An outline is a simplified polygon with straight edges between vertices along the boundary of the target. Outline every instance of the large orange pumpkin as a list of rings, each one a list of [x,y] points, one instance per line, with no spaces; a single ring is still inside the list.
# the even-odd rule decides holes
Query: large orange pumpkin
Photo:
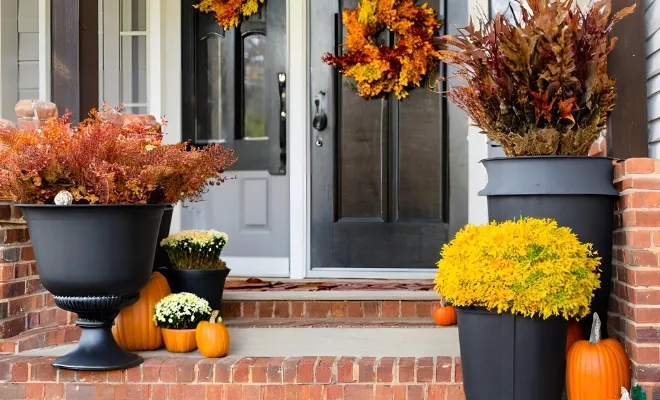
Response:
[[[566,346],[566,355],[568,355],[569,350],[572,345],[579,340],[584,340],[583,332],[580,323],[574,320],[571,320],[568,325],[567,337]]]
[[[137,351],[154,350],[163,346],[163,340],[161,332],[161,328],[154,326],[153,318],[155,305],[160,300],[171,293],[170,288],[165,277],[158,272],[154,272],[150,282],[145,288],[140,291],[140,299],[134,304],[121,310],[118,316],[115,320],[115,324],[112,328],[113,335],[118,344],[124,349],[130,351]]]
[[[441,299],[441,305],[435,308],[433,312],[433,319],[438,325],[445,326],[457,325],[457,316],[456,311],[454,307],[450,305],[445,305],[444,298]]]
[[[222,322],[217,322],[216,320],[220,311],[215,310],[212,313],[209,321],[201,321],[196,328],[196,339],[198,348],[201,354],[208,358],[214,358],[226,356],[229,352],[230,338],[228,330]]]
[[[566,387],[568,400],[584,400],[619,399],[622,387],[630,391],[630,362],[622,346],[617,340],[611,339],[601,340],[601,323],[598,315],[594,314],[591,336],[589,341],[583,340],[576,341],[570,349],[567,357],[566,378]]]

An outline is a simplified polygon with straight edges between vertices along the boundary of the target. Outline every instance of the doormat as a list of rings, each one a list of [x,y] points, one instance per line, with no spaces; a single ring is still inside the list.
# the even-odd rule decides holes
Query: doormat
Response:
[[[391,290],[412,291],[433,291],[434,285],[433,280],[409,280],[404,281],[386,280],[347,280],[301,281],[290,280],[274,281],[263,280],[259,278],[228,278],[225,287],[225,291],[308,291],[312,292],[319,291],[387,291]]]

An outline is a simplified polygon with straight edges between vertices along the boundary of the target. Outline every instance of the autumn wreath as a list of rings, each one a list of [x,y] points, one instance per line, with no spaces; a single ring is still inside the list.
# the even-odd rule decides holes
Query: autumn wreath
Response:
[[[400,100],[408,95],[408,89],[420,86],[421,81],[440,59],[439,49],[433,44],[433,38],[441,25],[434,10],[427,3],[417,4],[415,0],[361,0],[357,8],[343,10],[343,21],[348,33],[343,47],[344,51],[341,55],[327,54],[322,58],[324,62],[337,68],[340,73],[355,80],[359,96],[366,98],[372,98],[394,93]],[[386,29],[396,34],[396,43],[392,46],[387,45],[381,40],[379,44],[378,36]]]
[[[226,29],[238,26],[241,21],[250,16],[257,13],[262,5],[265,3],[265,0],[202,0],[197,4],[194,7],[205,13],[213,13],[218,23]]]

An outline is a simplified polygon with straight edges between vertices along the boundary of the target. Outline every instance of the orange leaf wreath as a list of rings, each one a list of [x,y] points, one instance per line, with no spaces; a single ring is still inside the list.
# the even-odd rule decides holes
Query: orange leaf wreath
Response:
[[[222,25],[224,29],[229,29],[232,27],[237,27],[241,21],[250,16],[257,13],[262,5],[264,4],[265,0],[202,0],[197,4],[194,7],[205,13],[214,13],[218,24]]]
[[[341,74],[355,80],[359,96],[366,98],[373,98],[393,93],[400,99],[407,97],[409,88],[418,87],[428,72],[433,70],[440,59],[439,49],[433,44],[433,38],[441,25],[437,18],[436,11],[426,3],[416,4],[416,0],[361,0],[357,8],[343,10],[343,21],[348,33],[343,46],[345,50],[341,55],[325,54],[323,58],[324,62],[337,68]],[[396,43],[392,46],[387,46],[384,42],[378,43],[377,37],[383,30],[388,30],[396,34]]]

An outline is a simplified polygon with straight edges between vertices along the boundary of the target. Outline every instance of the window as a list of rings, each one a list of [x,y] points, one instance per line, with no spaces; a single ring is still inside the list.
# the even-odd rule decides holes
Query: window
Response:
[[[266,132],[266,98],[267,94],[265,61],[266,41],[266,36],[260,33],[252,33],[243,37],[243,92],[244,96],[243,107],[243,117],[242,138],[249,140],[268,139]]]
[[[147,92],[147,0],[101,0],[99,9],[100,39],[101,48],[100,55],[100,79],[99,96],[100,102],[107,101],[109,106],[113,107],[120,104],[124,105],[126,113],[141,114],[146,114],[148,105]]]
[[[233,170],[268,170],[274,175],[286,175],[286,48],[285,1],[273,1],[263,10],[242,23],[239,28],[224,31],[211,15],[201,13],[192,7],[182,8],[182,123],[184,139],[191,139],[193,144],[221,143],[234,149],[238,160]]]

